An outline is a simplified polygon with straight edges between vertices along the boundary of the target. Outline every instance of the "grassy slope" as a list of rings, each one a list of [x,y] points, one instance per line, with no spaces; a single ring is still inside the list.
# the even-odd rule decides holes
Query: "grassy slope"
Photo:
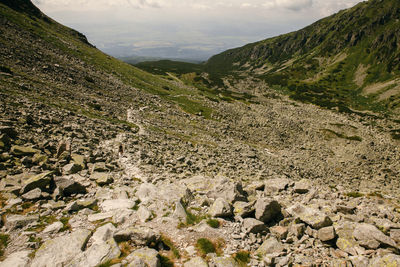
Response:
[[[208,107],[198,101],[194,100],[198,95],[195,90],[190,90],[186,87],[181,87],[161,77],[148,73],[109,56],[103,53],[86,42],[86,38],[77,32],[62,25],[50,19],[42,14],[33,14],[28,10],[14,10],[0,2],[0,15],[13,25],[26,32],[36,40],[46,43],[48,50],[53,51],[60,55],[81,61],[89,66],[96,71],[109,74],[120,80],[127,86],[141,89],[149,93],[160,96],[165,99],[178,104],[181,108],[187,112],[197,114],[201,112],[203,116],[210,117],[212,110]],[[32,76],[19,70],[19,66],[9,63],[2,62],[0,65],[5,69],[10,69],[16,74],[20,75],[29,80],[36,79]],[[7,40],[0,37],[0,43],[6,47],[12,47],[14,40]],[[28,51],[29,47],[24,47],[20,53],[25,54],[36,53],[39,51]],[[2,91],[9,85],[4,80],[3,82]],[[86,113],[96,113],[96,110],[86,110]],[[58,59],[51,58],[50,61],[56,63]],[[52,84],[53,89],[58,85]],[[74,103],[67,103],[71,107]],[[98,90],[105,90],[101,88],[95,88]],[[40,83],[39,78],[35,82]],[[17,0],[24,2],[30,2],[28,1]]]
[[[221,77],[230,75],[237,78],[237,72],[247,72],[251,75],[266,81],[270,86],[288,88],[294,99],[315,103],[327,107],[338,107],[346,111],[348,107],[378,111],[392,110],[400,107],[399,98],[393,98],[385,102],[378,103],[373,95],[365,97],[360,94],[365,86],[379,82],[390,80],[400,76],[400,51],[399,47],[400,37],[400,2],[395,0],[371,0],[321,20],[301,30],[227,51],[213,57],[208,61],[205,67],[206,71]],[[359,65],[369,66],[365,80],[361,86],[356,85],[354,77]],[[339,56],[344,54],[344,59],[340,61],[336,60]],[[253,72],[258,68],[265,71],[259,72]]]

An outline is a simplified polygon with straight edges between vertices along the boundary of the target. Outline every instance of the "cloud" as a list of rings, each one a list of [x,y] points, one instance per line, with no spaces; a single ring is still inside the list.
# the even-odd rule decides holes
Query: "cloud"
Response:
[[[277,6],[286,8],[292,10],[297,11],[303,9],[308,8],[312,6],[313,2],[312,0],[275,0]]]

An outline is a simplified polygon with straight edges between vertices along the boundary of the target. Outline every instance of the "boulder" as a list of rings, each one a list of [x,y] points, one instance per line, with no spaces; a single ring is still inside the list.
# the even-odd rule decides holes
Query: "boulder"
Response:
[[[34,176],[22,182],[23,187],[22,188],[20,194],[24,194],[36,188],[38,188],[42,190],[43,191],[47,191],[53,180],[53,173],[51,172],[44,172],[44,173]]]
[[[319,210],[300,204],[295,204],[287,209],[287,212],[294,217],[299,219],[313,228],[318,230],[318,229],[332,225],[332,221],[326,214]]]
[[[21,198],[25,200],[35,200],[40,199],[42,195],[42,191],[38,188],[34,189],[22,195]]]
[[[151,211],[146,207],[142,205],[142,207],[141,205],[137,211],[137,215],[139,219],[142,223],[144,223],[151,220],[153,217],[153,215]]]
[[[333,226],[328,226],[330,227],[325,227],[318,230],[318,238],[322,241],[324,242],[329,241],[335,239],[336,235],[336,234],[335,230]]]
[[[155,199],[157,198],[157,189],[155,185],[148,183],[144,183],[140,185],[136,193],[136,197],[142,202],[140,203],[145,203]]]
[[[396,243],[391,238],[387,236],[379,230],[379,229],[372,225],[363,223],[364,224],[358,224],[355,228],[353,234],[354,238],[359,242],[361,246],[371,249],[375,249],[381,244],[392,247],[397,248]]]
[[[231,257],[217,257],[213,259],[214,265],[216,267],[240,267],[240,265]]]
[[[135,201],[128,199],[109,199],[111,200],[106,200],[99,205],[104,212],[106,212],[114,210],[131,209],[136,205]]]
[[[207,194],[208,197],[216,199],[217,198],[221,198],[225,199],[225,201],[231,204],[232,204],[237,201],[242,201],[246,202],[247,200],[247,193],[243,190],[242,183],[240,182],[234,182],[225,178],[224,179],[220,179],[215,187],[210,190]]]
[[[278,226],[274,226],[270,228],[269,227],[270,232],[274,235],[279,239],[281,240],[286,239],[287,236],[289,231],[288,232],[288,227],[282,226],[276,225]]]
[[[91,231],[81,229],[83,230],[78,230],[69,234],[45,241],[41,246],[36,252],[31,267],[41,267],[64,266],[70,262],[77,256],[75,255],[81,254],[91,234]]]
[[[90,240],[93,244],[97,243],[100,244],[105,242],[111,238],[112,238],[117,229],[116,228],[113,224],[109,223],[106,224],[98,228],[97,229],[94,233]]]
[[[268,230],[267,226],[264,223],[256,219],[252,218],[245,218],[243,222],[243,229],[245,233],[255,233],[253,234],[261,233]]]
[[[4,261],[0,262],[0,266],[3,267],[24,267],[29,266],[30,259],[29,255],[33,252],[29,250],[26,250],[24,251],[15,252],[9,255]]]
[[[70,163],[66,165],[62,168],[63,173],[68,175],[69,174],[74,174],[82,170],[83,169],[82,166],[73,162],[71,163]]]
[[[377,257],[370,260],[369,267],[377,267],[375,266],[384,267],[395,267],[400,266],[400,256],[398,255],[392,254],[388,254],[381,257]]]
[[[114,233],[114,239],[118,242],[128,241],[132,241],[135,245],[140,246],[147,246],[153,243],[158,243],[161,237],[160,233],[158,231],[154,231],[153,229],[143,226],[133,226],[122,230],[120,230]]]
[[[87,192],[86,187],[80,183],[75,181],[74,180],[65,178],[64,178],[59,177],[55,178],[55,183],[59,191],[60,195],[68,197],[74,194],[86,194]]]
[[[107,169],[105,162],[98,162],[94,164],[93,165],[91,172],[93,173],[98,172],[106,172],[108,171],[108,167]]]
[[[282,252],[284,248],[282,244],[274,237],[271,237],[266,240],[263,243],[256,251],[256,254],[262,258],[269,254],[278,253]]]
[[[9,215],[6,217],[5,224],[5,228],[9,230],[17,229],[18,228],[22,228],[30,224],[38,221],[39,220],[39,216],[37,215]]]
[[[276,179],[271,179],[265,182],[265,191],[266,193],[273,192],[280,192],[285,190],[288,188],[290,180],[286,178],[274,178]]]
[[[53,223],[52,224],[47,226],[42,232],[43,233],[57,233],[64,227],[63,223],[62,223],[58,221]]]
[[[31,147],[25,146],[23,146],[15,145],[11,147],[10,153],[16,156],[32,156],[37,153],[40,153],[40,151]]]
[[[96,183],[100,186],[108,185],[109,184],[113,182],[113,178],[111,177],[109,173],[101,172],[95,172],[91,174],[90,179],[96,181]]]
[[[312,185],[312,183],[307,179],[303,179],[295,183],[294,188],[294,192],[296,193],[303,194],[308,193]]]
[[[243,218],[249,217],[253,215],[255,213],[254,202],[248,202],[238,201],[233,204],[233,212],[235,216],[239,216]]]
[[[281,215],[281,207],[279,203],[277,201],[270,198],[261,198],[260,200],[259,198],[255,204],[255,218],[265,223],[268,223],[275,219]]]
[[[214,217],[229,217],[233,215],[231,205],[223,198],[218,198],[213,204],[210,209],[209,212],[210,215]]]
[[[143,248],[135,251],[129,255],[128,255],[126,259],[130,264],[128,264],[128,267],[135,267],[140,266],[141,262],[147,264],[143,266],[150,267],[161,267],[161,264],[158,256],[158,252],[154,249],[148,248]]]

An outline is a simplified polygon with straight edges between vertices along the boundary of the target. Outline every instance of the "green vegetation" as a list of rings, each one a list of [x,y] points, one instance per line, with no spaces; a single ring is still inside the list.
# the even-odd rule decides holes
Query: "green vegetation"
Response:
[[[173,254],[176,259],[178,259],[180,258],[180,254],[178,250],[174,244],[173,244],[172,240],[164,235],[162,235],[161,238],[162,243],[168,247],[170,251],[172,251]]]
[[[239,251],[234,255],[234,259],[237,261],[240,266],[247,266],[247,265],[250,261],[250,252],[246,251]]]
[[[201,74],[203,71],[203,66],[200,64],[196,64],[184,62],[175,61],[167,60],[161,60],[159,61],[153,61],[143,62],[135,64],[135,66],[143,70],[153,74],[160,75],[167,75],[171,72],[177,74],[183,74],[192,73]]]
[[[219,228],[220,224],[219,220],[215,219],[208,219],[207,222],[208,225],[213,228]]]
[[[352,191],[354,192],[349,192],[345,194],[345,195],[349,197],[356,198],[362,197],[365,195],[359,192],[356,192]]]
[[[60,220],[61,223],[63,223],[63,226],[60,231],[62,232],[64,231],[71,230],[71,225],[69,223],[69,219],[71,218],[67,217],[62,217]]]
[[[196,246],[202,256],[204,256],[209,253],[216,253],[216,248],[214,244],[214,243],[209,240],[205,238],[201,238],[197,240]]]
[[[160,262],[160,266],[163,267],[174,267],[174,263],[167,257],[163,255],[159,255]]]
[[[324,132],[332,134],[340,138],[350,140],[352,141],[356,141],[361,142],[362,140],[362,138],[358,136],[349,136],[339,133],[336,132],[332,130],[328,129],[322,129],[323,132],[324,130]]]
[[[9,235],[1,233],[0,234],[0,257],[3,256],[4,252],[4,250],[7,246],[9,241]]]

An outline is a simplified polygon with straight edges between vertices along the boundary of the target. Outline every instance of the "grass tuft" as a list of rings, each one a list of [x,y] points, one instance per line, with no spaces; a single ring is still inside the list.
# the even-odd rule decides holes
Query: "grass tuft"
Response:
[[[201,238],[197,240],[196,246],[198,249],[201,255],[204,256],[208,254],[209,253],[216,253],[216,248],[214,244],[209,240],[205,238]]]

